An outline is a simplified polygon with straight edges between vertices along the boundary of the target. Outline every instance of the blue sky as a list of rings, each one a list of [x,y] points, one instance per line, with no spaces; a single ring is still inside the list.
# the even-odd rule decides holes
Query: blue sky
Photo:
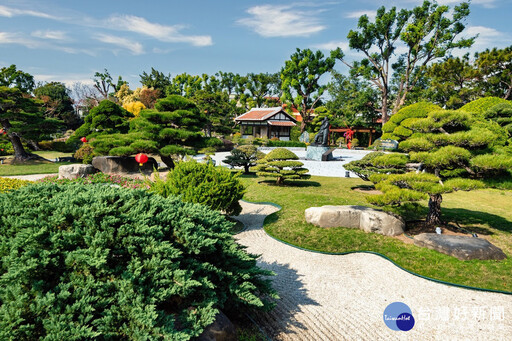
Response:
[[[410,8],[420,4],[421,0],[381,0],[297,1],[206,0],[166,1],[162,0],[142,1],[89,0],[85,1],[55,0],[0,0],[0,66],[17,65],[19,69],[32,74],[40,81],[62,81],[70,84],[76,81],[90,82],[93,74],[106,68],[114,78],[121,74],[133,89],[138,86],[139,74],[152,68],[173,75],[185,72],[192,74],[213,74],[220,70],[244,74],[250,72],[277,72],[297,47],[301,48],[322,49],[326,53],[337,46],[349,53],[346,37],[350,29],[356,29],[358,17],[364,13],[370,16],[383,4],[387,7]],[[471,52],[512,45],[512,27],[510,20],[512,13],[512,0],[473,0],[465,34],[469,35],[480,34]],[[437,2],[452,6],[461,1],[443,0]],[[348,55],[356,59],[357,55]]]

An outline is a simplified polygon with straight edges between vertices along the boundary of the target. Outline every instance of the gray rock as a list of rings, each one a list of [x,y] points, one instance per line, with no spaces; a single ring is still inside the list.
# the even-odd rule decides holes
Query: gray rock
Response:
[[[371,209],[361,211],[360,228],[367,232],[377,233],[388,236],[394,236],[402,234],[404,231],[405,226],[405,222],[399,217],[389,213],[383,211]]]
[[[92,161],[92,165],[99,170],[104,173],[151,173],[154,168],[158,169],[158,164],[154,158],[149,158],[147,162],[141,166],[136,162],[134,157],[108,156],[100,156],[98,157],[94,157]]]
[[[86,175],[97,173],[99,171],[91,165],[87,164],[74,164],[70,165],[64,165],[59,167],[59,174],[58,179],[74,179],[87,176]]]
[[[196,339],[199,341],[237,341],[238,339],[236,329],[233,324],[225,314],[220,311],[217,315],[215,321],[205,329],[201,335]]]
[[[325,161],[329,161],[334,159],[333,154],[332,156],[332,151],[330,147],[320,146],[310,146],[312,145],[308,146],[306,152],[306,157],[304,157],[308,160]],[[328,154],[324,156],[325,152],[326,153]]]
[[[367,232],[372,232],[390,236],[402,234],[405,224],[401,218],[386,212],[363,206],[334,206],[329,205],[320,207],[313,207],[306,209],[305,213],[306,221],[315,225],[326,228],[335,227],[359,228]]]
[[[453,256],[461,260],[469,260],[473,259],[488,260],[502,260],[508,257],[502,252],[502,250],[484,239],[464,236],[445,235],[441,235],[433,233],[423,233],[414,237],[414,244],[418,246],[425,247],[435,250],[439,252]]]

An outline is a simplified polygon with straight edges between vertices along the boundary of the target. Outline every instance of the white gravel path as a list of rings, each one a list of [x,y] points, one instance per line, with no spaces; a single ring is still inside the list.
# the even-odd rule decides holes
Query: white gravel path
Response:
[[[336,159],[335,161],[323,162],[319,161],[305,160],[306,152],[305,148],[287,148],[295,153],[300,159],[300,161],[304,163],[304,167],[308,169],[310,174],[316,176],[343,177],[347,176],[343,165],[349,162],[361,159],[365,155],[372,152],[368,150],[358,150],[338,149],[334,150],[333,155]],[[228,167],[228,165],[222,162],[230,152],[219,152],[211,157],[216,161],[216,165]],[[203,159],[205,155],[199,154],[194,157],[194,159],[199,160]],[[269,148],[261,148],[260,150],[265,153],[268,153],[273,149]],[[355,173],[349,172],[349,177],[356,177]]]
[[[262,228],[264,218],[278,209],[272,206],[242,202],[243,210],[239,218],[248,228],[236,236],[239,242],[247,247],[248,252],[261,255],[259,265],[276,273],[273,283],[282,298],[271,313],[261,313],[255,317],[256,321],[272,339],[279,340],[485,340],[512,340],[512,295],[486,292],[458,288],[423,279],[405,272],[377,255],[362,253],[343,255],[327,255],[301,250],[277,241],[266,234]],[[405,332],[392,331],[383,323],[383,312],[389,304],[396,301],[403,302],[411,308],[416,324],[412,330]]]

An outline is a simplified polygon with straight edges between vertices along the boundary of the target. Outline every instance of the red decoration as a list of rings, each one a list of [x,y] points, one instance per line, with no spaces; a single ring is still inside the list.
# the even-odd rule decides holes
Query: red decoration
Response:
[[[87,137],[82,137],[80,140],[84,143],[88,142],[86,138]]]
[[[142,165],[148,161],[148,156],[146,154],[140,153],[135,156],[136,163],[137,161],[141,167]]]
[[[0,134],[4,134],[4,135],[8,133],[3,129],[0,129]]]

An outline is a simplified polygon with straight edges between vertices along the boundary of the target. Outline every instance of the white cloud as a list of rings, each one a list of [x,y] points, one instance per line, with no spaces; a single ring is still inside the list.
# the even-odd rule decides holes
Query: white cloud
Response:
[[[346,13],[345,18],[348,18],[359,19],[361,16],[366,14],[370,20],[374,20],[376,16],[377,12],[373,10],[362,10],[360,11],[355,11]]]
[[[23,16],[30,16],[43,18],[50,19],[58,19],[58,17],[52,16],[52,15],[41,12],[30,10],[26,10],[13,8],[5,6],[0,5],[0,16],[6,17]]]
[[[311,46],[317,49],[326,50],[334,50],[339,47],[345,53],[350,50],[348,42],[340,41],[333,41],[329,42],[315,45]]]
[[[135,55],[139,55],[144,53],[143,46],[139,43],[125,38],[104,34],[100,34],[96,36],[97,40],[108,44],[112,44],[131,51]]]
[[[164,42],[181,43],[188,43],[197,46],[208,46],[213,44],[211,36],[203,35],[205,36],[185,35],[179,32],[185,27],[179,25],[169,26],[149,22],[145,18],[129,15],[115,15],[117,16],[112,16],[107,20],[108,28],[114,28],[120,30],[134,32],[148,36]]]
[[[0,32],[0,45],[7,44],[20,45],[30,49],[41,49],[56,50],[71,54],[76,54],[80,53],[89,55],[94,56],[96,52],[86,49],[78,49],[70,47],[53,44],[45,40],[37,39],[32,38],[19,33],[7,32]]]
[[[93,85],[94,83],[92,79],[90,74],[77,74],[73,73],[65,74],[40,74],[34,73],[34,79],[38,82],[59,82],[64,83],[67,87],[71,87],[73,84],[78,82],[84,84],[89,85]]]
[[[306,37],[324,30],[326,27],[320,24],[318,18],[315,18],[315,11],[308,11],[308,12],[297,10],[300,4],[293,5],[281,5],[277,6],[271,5],[264,5],[251,7],[246,11],[251,17],[243,18],[236,22],[247,27],[263,37]]]
[[[38,38],[54,40],[68,40],[68,37],[67,37],[65,32],[61,31],[56,31],[48,30],[42,31],[44,30],[38,30],[31,33],[32,36]]]

